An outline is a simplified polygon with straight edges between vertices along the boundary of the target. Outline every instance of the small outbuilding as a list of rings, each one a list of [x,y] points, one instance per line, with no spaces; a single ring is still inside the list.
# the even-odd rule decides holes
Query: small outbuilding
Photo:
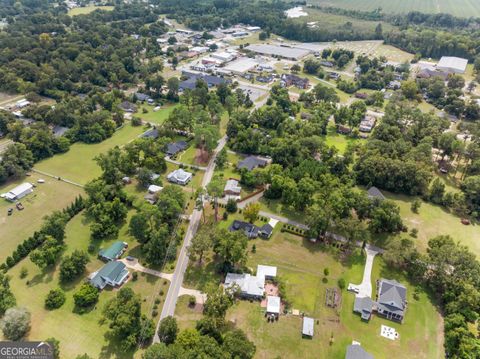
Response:
[[[121,256],[125,251],[128,247],[128,244],[125,242],[117,241],[113,243],[109,247],[105,249],[101,249],[99,252],[99,257],[104,260],[107,261],[112,261],[117,259],[121,257]]]
[[[276,296],[267,296],[267,314],[272,314],[276,316],[279,316],[281,307],[281,302],[280,297]]]
[[[12,189],[7,193],[5,194],[5,198],[10,201],[13,202],[20,199],[33,192],[33,185],[30,183],[26,182]]]
[[[314,319],[309,317],[304,317],[303,319],[302,336],[305,337],[309,338],[313,338],[314,332]]]
[[[151,194],[155,194],[159,192],[163,189],[163,187],[155,185],[154,186],[153,184],[148,187],[148,192]]]

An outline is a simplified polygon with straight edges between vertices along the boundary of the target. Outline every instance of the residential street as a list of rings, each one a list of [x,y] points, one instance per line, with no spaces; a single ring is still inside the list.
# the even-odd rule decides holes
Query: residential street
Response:
[[[174,315],[177,301],[182,285],[186,269],[189,261],[187,249],[199,226],[202,214],[202,210],[195,209],[192,214],[188,228],[186,232],[175,269],[160,317],[157,326],[157,332],[161,320],[166,317]],[[206,187],[212,178],[215,167],[215,159],[218,153],[222,150],[226,143],[226,135],[220,139],[220,140],[207,167],[202,183],[202,187]],[[154,342],[160,342],[157,333],[154,338]]]

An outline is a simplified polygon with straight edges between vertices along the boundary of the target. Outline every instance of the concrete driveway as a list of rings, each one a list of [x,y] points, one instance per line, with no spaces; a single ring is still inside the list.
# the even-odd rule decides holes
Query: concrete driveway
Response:
[[[359,285],[351,284],[348,285],[349,290],[355,292],[357,297],[372,297],[372,293],[371,274],[373,266],[373,262],[375,257],[379,252],[374,249],[367,247],[365,251],[367,255],[362,282]]]

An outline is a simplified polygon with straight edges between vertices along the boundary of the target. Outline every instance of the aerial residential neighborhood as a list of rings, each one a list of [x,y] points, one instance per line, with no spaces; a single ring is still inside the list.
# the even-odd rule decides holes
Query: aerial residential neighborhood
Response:
[[[312,0],[308,2],[204,0],[120,0],[18,1],[0,0],[0,239],[0,333],[3,345],[12,353],[30,346],[50,358],[101,359],[218,358],[245,359],[262,358],[379,359],[383,358],[456,359],[480,358],[479,318],[480,314],[480,105],[480,4],[470,0],[419,2]]]

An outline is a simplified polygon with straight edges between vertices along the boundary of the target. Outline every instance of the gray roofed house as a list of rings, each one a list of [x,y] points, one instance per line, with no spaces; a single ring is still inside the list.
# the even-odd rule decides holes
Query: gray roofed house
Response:
[[[185,171],[182,169],[178,169],[173,171],[167,175],[167,180],[170,182],[175,183],[181,185],[186,185],[192,178],[192,173]]]
[[[354,312],[359,313],[361,316],[362,320],[369,321],[372,313],[373,307],[373,302],[371,298],[369,297],[356,297],[354,303]]]
[[[125,282],[128,277],[129,273],[124,263],[116,261],[111,261],[106,264],[98,271],[92,274],[90,278],[90,284],[101,290],[105,288],[108,284],[113,287],[119,286]]]
[[[123,111],[131,113],[135,112],[137,109],[136,105],[128,101],[122,101],[118,106],[118,108],[122,109]]]
[[[151,98],[150,96],[139,92],[135,93],[135,95],[136,99],[142,102],[150,100]]]
[[[61,137],[70,129],[67,127],[57,125],[53,127],[52,130],[54,137]]]
[[[370,187],[367,192],[368,198],[373,199],[385,200],[386,198],[378,188],[374,186]]]
[[[314,334],[314,319],[309,317],[304,317],[303,319],[302,334],[305,338],[306,337],[312,338]]]
[[[230,227],[229,226],[229,231],[233,232],[234,231],[243,230],[245,234],[249,239],[256,238],[258,237],[259,228],[253,224],[246,222],[245,222],[238,220],[234,220]]]
[[[224,194],[227,195],[240,196],[241,190],[241,186],[239,185],[239,181],[234,179],[229,179],[228,181],[227,179],[224,189]]]
[[[166,154],[169,156],[173,156],[186,149],[188,145],[186,141],[176,141],[178,142],[169,143],[167,146]]]
[[[152,128],[141,135],[142,138],[151,138],[155,139],[159,137],[159,133],[158,129],[154,128]]]
[[[359,344],[352,344],[347,347],[347,351],[346,354],[345,359],[374,359],[374,357],[363,349],[363,347]]]
[[[207,85],[208,87],[212,87],[217,86],[223,83],[228,82],[223,78],[218,76],[208,75],[203,75],[191,74],[189,78],[187,80],[183,81],[179,84],[179,89],[182,91],[188,89],[192,90],[196,88],[196,84],[199,79],[204,81]]]
[[[248,156],[237,164],[237,168],[240,169],[246,168],[248,171],[252,171],[254,169],[258,167],[265,167],[268,163],[268,161],[264,159],[260,158],[256,156]]]
[[[225,288],[234,288],[238,287],[239,292],[238,294],[242,297],[248,298],[261,299],[264,293],[265,279],[264,277],[253,276],[249,274],[227,273],[224,285],[225,285]]]
[[[391,320],[399,321],[399,322],[403,321],[407,305],[406,294],[406,287],[394,280],[380,279],[377,285],[377,313]]]
[[[267,239],[271,236],[273,232],[273,227],[269,224],[267,223],[260,227],[258,232],[261,237]]]

